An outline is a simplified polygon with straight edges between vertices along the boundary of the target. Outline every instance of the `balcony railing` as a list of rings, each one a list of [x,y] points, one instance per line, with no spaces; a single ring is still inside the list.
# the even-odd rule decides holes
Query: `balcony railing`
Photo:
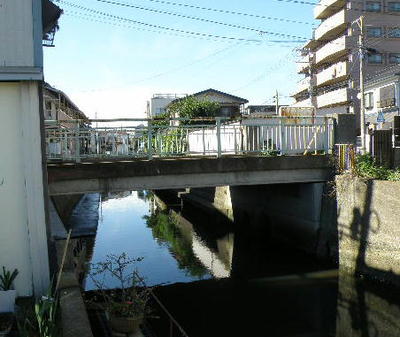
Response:
[[[317,19],[325,19],[338,11],[345,6],[346,2],[346,0],[321,0],[316,6],[314,9],[314,18]]]
[[[312,62],[312,54],[308,54],[303,56],[297,61],[297,72],[300,73],[307,73],[310,67],[310,62]]]
[[[333,142],[333,125],[330,119],[322,117],[284,117],[268,116],[264,118],[244,118],[233,121],[224,118],[206,119],[175,119],[158,121],[133,119],[115,120],[90,120],[95,127],[83,127],[78,120],[74,128],[62,128],[62,121],[46,121],[46,148],[48,161],[73,161],[78,162],[86,160],[152,159],[165,157],[174,158],[186,156],[215,156],[220,157],[226,155],[267,155],[272,153],[276,155],[301,154],[307,151],[322,151],[327,153],[331,150]],[[130,124],[121,127],[122,122]]]
[[[344,9],[328,18],[320,24],[320,26],[316,28],[315,33],[315,40],[324,40],[332,38],[339,35],[346,28],[347,24],[347,11]]]
[[[321,95],[317,97],[317,104],[318,108],[328,107],[337,105],[344,104],[350,101],[350,92],[349,88],[342,88],[335,90]]]
[[[326,85],[334,83],[341,81],[343,81],[349,74],[350,67],[349,66],[349,62],[345,61],[344,62],[340,62],[335,64],[324,70],[316,75],[316,78],[317,86]]]
[[[323,62],[332,62],[341,57],[347,54],[348,50],[352,47],[352,43],[353,41],[352,37],[346,36],[342,36],[326,44],[316,52],[316,64],[319,64]]]

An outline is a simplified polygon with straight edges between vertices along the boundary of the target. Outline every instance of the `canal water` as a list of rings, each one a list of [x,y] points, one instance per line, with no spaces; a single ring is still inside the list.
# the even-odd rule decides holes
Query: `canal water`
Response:
[[[155,292],[187,333],[190,337],[217,336],[280,336],[284,337],[349,336],[373,337],[378,336],[400,336],[400,293],[396,290],[371,284],[327,270],[335,267],[328,264],[321,264],[311,257],[291,247],[269,240],[264,233],[250,233],[240,229],[246,224],[233,224],[190,204],[179,205],[174,202],[166,209],[151,192],[128,192],[102,195],[100,200],[98,227],[90,263],[104,262],[108,254],[118,255],[125,252],[131,257],[144,259],[134,265],[149,285],[155,286]],[[157,336],[168,336],[169,324],[163,318],[149,320]],[[94,290],[95,286],[91,278],[86,277],[86,290]],[[105,281],[110,288],[119,286],[110,279]],[[173,336],[182,336],[176,328]]]

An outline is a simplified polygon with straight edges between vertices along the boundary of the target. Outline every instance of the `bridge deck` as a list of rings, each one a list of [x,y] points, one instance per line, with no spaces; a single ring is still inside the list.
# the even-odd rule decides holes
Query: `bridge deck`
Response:
[[[234,156],[228,156],[220,158],[210,157],[194,157],[163,159],[102,162],[96,161],[77,163],[70,163],[48,164],[49,189],[51,195],[97,192],[154,189],[176,189],[188,187],[204,187],[230,185],[250,185],[284,183],[298,183],[327,181],[332,171],[329,156],[321,155],[311,156],[278,156],[274,157],[252,156],[248,157]]]

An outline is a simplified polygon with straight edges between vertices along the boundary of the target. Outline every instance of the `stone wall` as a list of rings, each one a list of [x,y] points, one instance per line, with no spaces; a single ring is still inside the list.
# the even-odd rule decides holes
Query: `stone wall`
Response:
[[[400,183],[385,181],[365,181],[361,179],[349,176],[340,176],[336,178],[337,188],[338,212],[339,250],[340,267],[351,274],[364,275],[376,279],[393,283],[400,284]]]

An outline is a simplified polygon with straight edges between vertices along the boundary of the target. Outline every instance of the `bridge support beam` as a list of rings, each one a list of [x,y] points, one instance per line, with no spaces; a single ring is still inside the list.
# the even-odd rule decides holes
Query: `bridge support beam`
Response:
[[[322,182],[328,180],[332,171],[331,163],[328,156],[279,156],[275,157],[233,156],[234,157],[208,158],[188,158],[109,162],[97,162],[73,164],[48,165],[49,189],[51,195],[78,194],[97,192],[112,192],[149,189],[177,189],[189,187],[205,187],[251,185],[287,183],[301,183]]]

